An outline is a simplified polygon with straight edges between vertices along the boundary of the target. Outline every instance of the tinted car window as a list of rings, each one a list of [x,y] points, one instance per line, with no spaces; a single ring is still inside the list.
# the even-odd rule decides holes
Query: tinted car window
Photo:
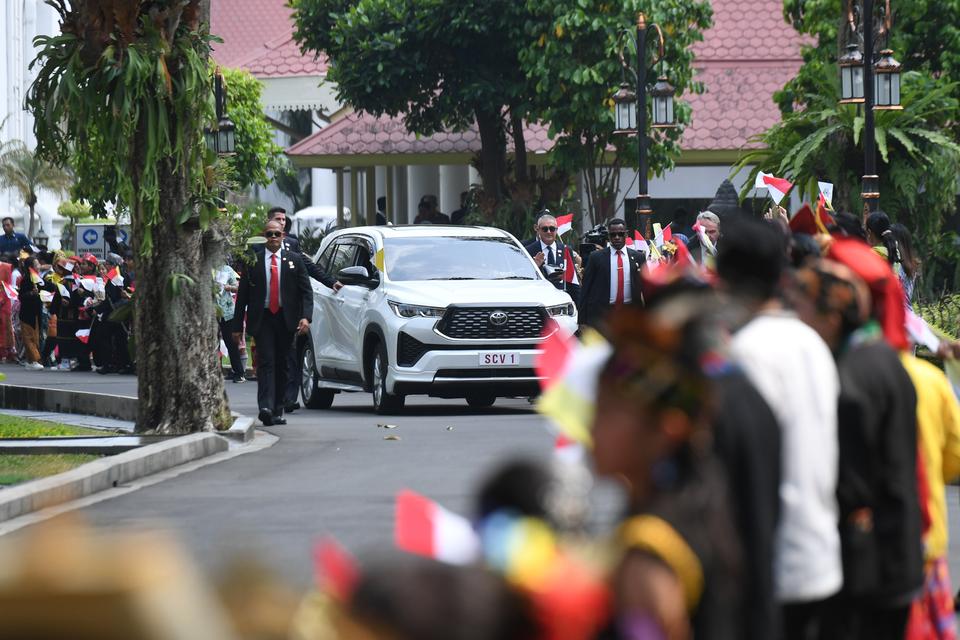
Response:
[[[328,272],[328,268],[332,256],[337,245],[336,242],[331,242],[323,252],[321,256],[317,260],[317,265],[321,271]]]
[[[511,239],[500,237],[454,237],[443,237],[389,238],[385,240],[384,255],[387,278],[396,281],[437,280],[456,280],[539,279],[539,274],[526,251]]]
[[[328,273],[335,277],[340,270],[346,267],[354,265],[357,248],[356,244],[337,242],[334,254],[329,265]]]

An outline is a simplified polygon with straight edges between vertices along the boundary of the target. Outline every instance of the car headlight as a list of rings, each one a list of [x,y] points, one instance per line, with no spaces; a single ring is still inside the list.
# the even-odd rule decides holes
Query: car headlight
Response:
[[[392,301],[389,301],[389,306],[399,317],[404,318],[426,317],[431,318],[438,318],[443,316],[445,309],[401,303]]]
[[[547,307],[547,312],[551,317],[566,316],[573,316],[577,313],[573,303],[565,304]]]

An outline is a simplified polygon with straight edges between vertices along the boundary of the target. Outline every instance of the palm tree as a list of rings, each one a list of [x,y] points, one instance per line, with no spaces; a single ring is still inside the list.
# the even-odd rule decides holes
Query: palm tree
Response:
[[[65,170],[38,157],[35,152],[21,143],[17,142],[12,144],[10,149],[0,154],[0,187],[14,189],[29,209],[28,237],[32,238],[35,231],[35,208],[38,198],[37,193],[41,190],[48,190],[60,195],[66,193],[72,184],[71,175]]]

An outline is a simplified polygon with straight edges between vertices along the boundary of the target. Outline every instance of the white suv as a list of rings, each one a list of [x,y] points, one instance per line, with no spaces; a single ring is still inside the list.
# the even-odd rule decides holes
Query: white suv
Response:
[[[533,368],[546,328],[554,322],[570,333],[577,329],[576,309],[569,295],[546,280],[522,246],[510,234],[495,228],[423,225],[362,227],[339,230],[326,237],[315,259],[321,269],[337,277],[345,286],[337,293],[313,281],[315,307],[309,337],[299,345],[303,366],[301,393],[306,408],[328,408],[339,391],[371,391],[375,412],[384,413],[402,409],[406,395],[419,394],[445,398],[465,398],[471,407],[490,407],[498,397],[536,395],[540,381]]]

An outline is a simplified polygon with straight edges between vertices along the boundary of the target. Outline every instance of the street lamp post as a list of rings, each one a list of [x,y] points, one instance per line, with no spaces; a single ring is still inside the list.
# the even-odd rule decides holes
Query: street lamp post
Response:
[[[227,114],[227,96],[219,66],[215,71],[214,78],[214,94],[217,123],[215,128],[204,128],[204,135],[208,148],[216,153],[218,157],[223,158],[234,155],[236,151],[235,125]],[[226,192],[221,190],[219,196],[222,208],[226,205]]]
[[[850,40],[846,52],[838,61],[841,73],[841,104],[862,104],[864,117],[864,170],[861,195],[864,203],[863,218],[878,210],[880,192],[876,161],[875,110],[900,110],[900,65],[893,56],[893,51],[886,47],[881,51],[879,60],[874,59],[875,44],[879,40],[888,39],[892,18],[889,0],[884,0],[884,14],[879,24],[875,19],[875,0],[847,0],[847,25],[850,31]]]
[[[638,14],[635,37],[629,30],[624,32],[635,41],[637,56],[635,74],[636,92],[632,91],[627,83],[623,82],[613,97],[615,108],[616,133],[627,135],[636,133],[638,141],[639,167],[638,180],[638,193],[636,208],[638,223],[644,227],[644,235],[649,238],[651,219],[653,214],[648,188],[648,166],[647,149],[649,142],[647,131],[647,55],[646,50],[648,30],[654,30],[658,38],[658,55],[652,66],[662,62],[664,54],[664,38],[661,28],[655,23],[647,24],[646,17],[642,12]],[[674,126],[674,89],[662,73],[650,92],[653,99],[653,128],[666,128]],[[621,53],[621,60],[625,69],[629,68]]]
[[[49,236],[46,234],[41,226],[39,230],[34,234],[33,240],[37,245],[44,250],[48,249]]]

